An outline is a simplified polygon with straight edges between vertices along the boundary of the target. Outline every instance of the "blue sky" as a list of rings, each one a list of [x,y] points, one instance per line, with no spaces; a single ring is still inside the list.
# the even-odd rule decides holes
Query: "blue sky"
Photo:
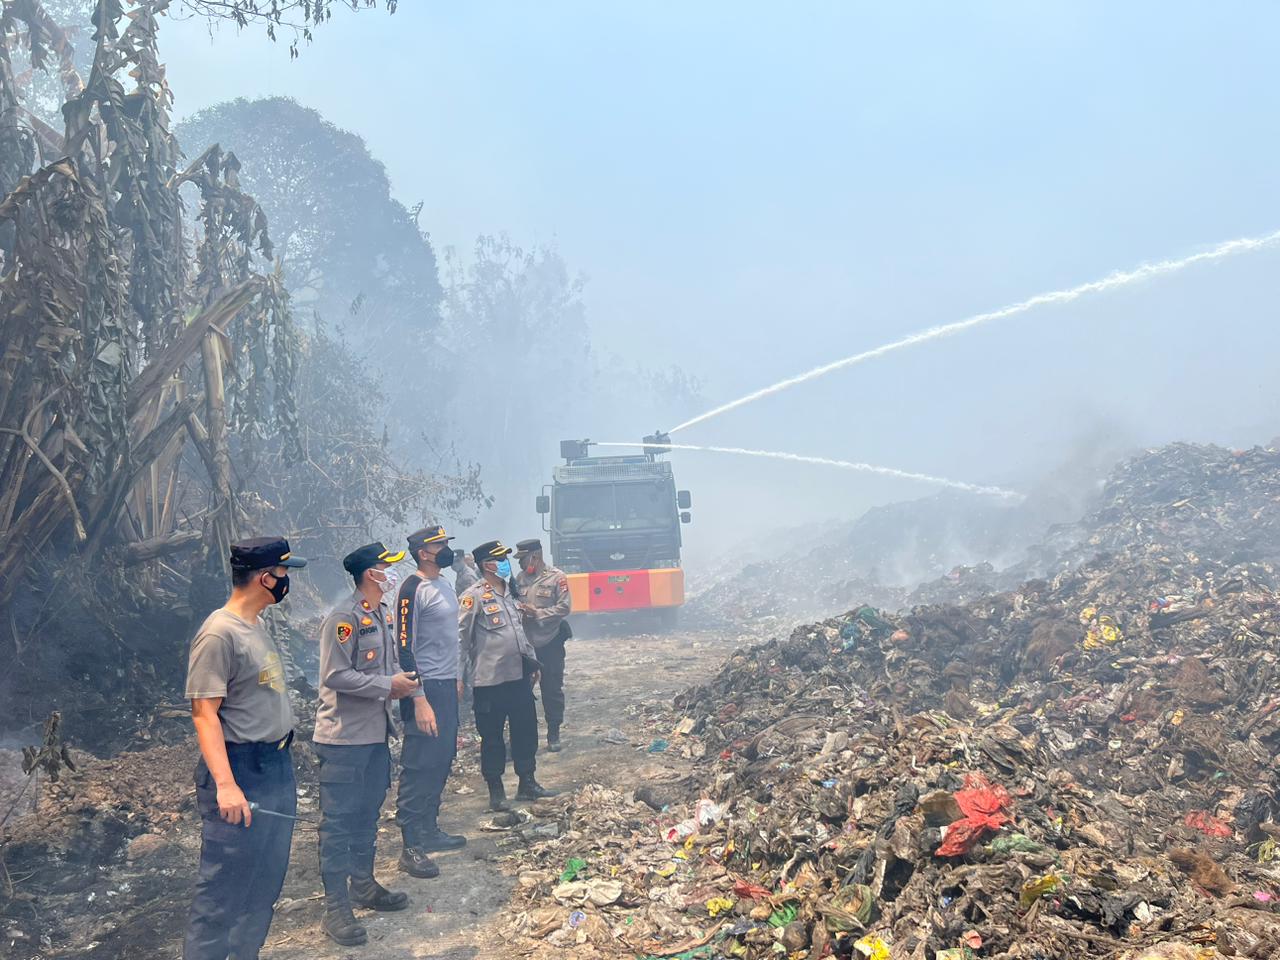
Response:
[[[296,62],[253,32],[174,22],[161,36],[180,115],[232,96],[291,95],[365,138],[407,204],[420,200],[435,243],[468,247],[476,233],[505,230],[522,243],[555,240],[568,262],[588,276],[587,303],[597,343],[657,365],[678,356],[716,402],[908,332],[1153,260],[1186,255],[1226,239],[1280,229],[1277,186],[1280,8],[1271,4],[1113,3],[444,3],[402,0],[397,13],[338,14]],[[1180,438],[1243,443],[1280,435],[1280,389],[1276,385],[1276,250],[1065,308],[1055,308],[845,372],[688,431],[687,442],[769,446],[986,481],[1024,481],[1100,429],[1133,444]],[[711,527],[731,531],[749,508],[770,518],[849,514],[872,502],[929,490],[788,465],[729,463],[689,455],[687,470]],[[653,418],[636,410],[637,433]]]

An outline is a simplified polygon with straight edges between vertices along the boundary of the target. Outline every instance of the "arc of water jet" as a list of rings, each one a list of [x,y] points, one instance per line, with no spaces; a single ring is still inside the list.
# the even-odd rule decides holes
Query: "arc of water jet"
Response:
[[[1182,258],[1143,265],[1129,271],[1116,272],[1102,279],[1081,284],[1072,288],[1040,294],[997,310],[972,316],[956,322],[935,326],[869,350],[826,364],[758,390],[685,421],[670,430],[672,434],[747,404],[841,369],[928,341],[952,335],[991,322],[1026,312],[1040,306],[1068,303],[1088,294],[1102,292],[1178,271],[1195,264],[1217,260],[1268,246],[1280,241],[1280,230],[1264,236],[1227,241],[1209,250]]]
[[[995,496],[1007,499],[1023,499],[1023,494],[996,486],[987,486],[865,463],[848,461],[776,451],[767,451],[733,447],[683,444],[669,444],[625,442],[606,442],[592,441],[593,445],[604,447],[638,447],[708,452],[761,457],[794,462],[828,466],[903,479],[929,483],[978,494]]]

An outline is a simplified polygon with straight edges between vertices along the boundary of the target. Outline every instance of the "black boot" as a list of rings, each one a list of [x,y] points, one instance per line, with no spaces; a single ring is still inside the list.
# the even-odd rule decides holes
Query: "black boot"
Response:
[[[559,752],[562,750],[559,732],[559,726],[549,726],[547,732],[547,747],[550,752]]]
[[[357,906],[373,909],[377,911],[391,912],[405,909],[408,904],[408,895],[402,892],[388,890],[376,881],[373,876],[359,877],[352,877],[350,883],[350,900]]]
[[[448,834],[437,827],[433,830],[424,833],[420,848],[426,852],[436,852],[460,849],[466,846],[467,840],[465,836]]]
[[[354,918],[350,901],[346,896],[326,894],[322,928],[326,935],[339,944],[345,946],[361,945],[367,943],[367,930]]]
[[[520,777],[519,787],[516,796],[517,800],[535,800],[558,796],[557,792],[542,787],[532,775]]]
[[[509,805],[507,802],[504,785],[501,780],[488,782],[489,792],[489,807],[490,811],[502,811],[510,809]]]
[[[423,849],[407,846],[403,849],[398,868],[414,877],[427,879],[439,877],[439,868]]]

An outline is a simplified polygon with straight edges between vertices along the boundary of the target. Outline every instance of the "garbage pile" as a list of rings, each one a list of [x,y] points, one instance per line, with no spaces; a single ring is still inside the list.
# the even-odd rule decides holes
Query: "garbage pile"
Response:
[[[519,913],[510,928],[515,948],[529,956],[688,958],[874,958],[878,960],[975,960],[979,958],[1166,960],[1280,956],[1280,779],[1274,759],[1280,746],[1280,606],[1273,563],[1280,460],[1272,451],[1229,452],[1181,445],[1147,454],[1118,470],[1084,527],[1098,555],[1051,576],[960,605],[933,604],[897,616],[867,606],[732,656],[715,678],[677,698],[672,724],[688,741],[673,755],[670,783],[645,784],[629,796],[589,787],[540,811],[560,818],[560,837],[531,849],[517,868]]]

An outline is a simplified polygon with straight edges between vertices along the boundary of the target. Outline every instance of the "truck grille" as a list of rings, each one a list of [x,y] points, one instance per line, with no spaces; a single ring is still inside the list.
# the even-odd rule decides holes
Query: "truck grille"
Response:
[[[605,536],[559,538],[553,551],[556,565],[566,572],[585,573],[607,570],[651,569],[678,567],[679,546],[677,538],[667,531],[653,533],[631,534],[613,532]]]

